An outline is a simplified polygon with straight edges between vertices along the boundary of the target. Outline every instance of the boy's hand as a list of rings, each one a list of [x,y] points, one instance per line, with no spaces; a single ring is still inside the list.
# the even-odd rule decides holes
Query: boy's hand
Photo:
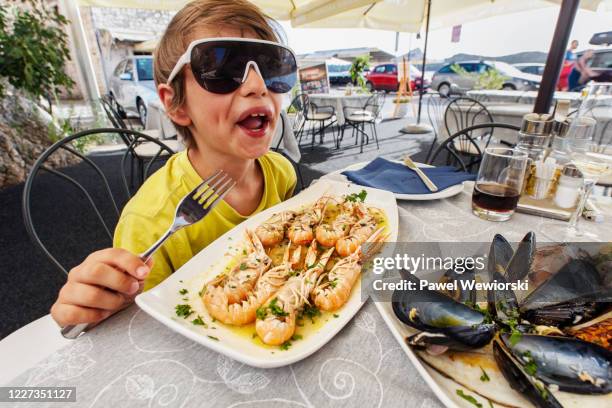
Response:
[[[146,264],[137,256],[126,250],[111,248],[95,252],[88,256],[84,261],[69,272],[67,282],[60,291],[57,299],[51,310],[52,317],[61,327],[83,323],[96,323],[108,317],[132,301],[135,295],[142,290],[143,280],[150,271],[151,263]]]

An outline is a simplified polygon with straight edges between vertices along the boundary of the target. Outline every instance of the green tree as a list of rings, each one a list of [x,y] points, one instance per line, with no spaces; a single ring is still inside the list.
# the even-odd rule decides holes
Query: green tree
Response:
[[[67,43],[67,36],[63,28],[69,21],[54,8],[50,7],[41,0],[28,0],[31,9],[4,6],[0,7],[0,97],[4,96],[6,92],[5,81],[16,89],[23,91],[29,96],[38,101],[40,97],[48,98],[56,95],[61,87],[71,88],[75,82],[65,72],[65,65],[69,58],[69,51]]]
[[[493,67],[487,69],[481,73],[472,73],[468,72],[458,64],[451,64],[451,70],[456,73],[462,76],[471,78],[474,82],[474,89],[481,90],[481,89],[494,90],[501,89],[506,80],[510,78],[505,76],[498,70]]]
[[[367,68],[369,68],[370,59],[370,55],[365,55],[361,56],[358,56],[354,61],[349,69],[349,73],[351,77],[352,83],[358,85],[362,88],[365,88],[365,83],[364,79],[362,75],[363,71]]]

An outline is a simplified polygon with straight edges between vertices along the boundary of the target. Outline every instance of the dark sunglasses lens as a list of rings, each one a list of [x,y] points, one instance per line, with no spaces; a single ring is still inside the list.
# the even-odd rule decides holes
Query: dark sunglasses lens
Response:
[[[285,93],[290,91],[297,82],[297,63],[292,53],[288,50],[279,46],[263,44],[261,51],[256,57],[255,55],[253,59],[257,64],[261,72],[267,87],[273,92],[278,93]]]
[[[233,62],[235,53],[231,48],[215,42],[201,44],[193,48],[191,58],[191,67],[195,78],[199,85],[210,92],[221,94],[231,93],[240,87],[241,83],[241,75],[231,75],[229,71],[229,62]]]
[[[255,61],[263,77],[268,89],[276,93],[284,93],[290,91],[297,81],[297,64],[293,55],[289,50],[277,45],[252,42],[228,41],[214,41],[201,44],[193,48],[191,59],[191,67],[198,84],[210,92],[223,94],[232,92],[239,88],[247,65],[249,61]]]

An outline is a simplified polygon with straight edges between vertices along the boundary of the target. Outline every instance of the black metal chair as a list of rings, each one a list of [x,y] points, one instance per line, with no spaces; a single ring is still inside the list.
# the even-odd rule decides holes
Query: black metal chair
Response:
[[[34,164],[25,182],[22,198],[22,209],[26,231],[32,240],[58,269],[67,275],[69,265],[77,262],[88,254],[75,254],[72,260],[63,264],[52,254],[54,243],[44,244],[35,226],[33,210],[40,206],[42,200],[53,200],[54,205],[46,205],[45,222],[39,227],[56,230],[64,228],[66,241],[94,240],[95,244],[91,249],[98,249],[101,241],[108,242],[108,247],[112,242],[112,234],[124,203],[133,195],[128,184],[126,174],[126,162],[138,144],[145,141],[158,146],[158,152],[144,165],[143,174],[146,179],[155,164],[161,164],[157,159],[165,152],[167,158],[174,152],[163,143],[149,136],[136,131],[127,129],[103,128],[83,131],[59,140],[43,152]],[[88,143],[97,142],[103,137],[113,141],[118,137],[128,146],[121,155],[95,154],[86,154],[85,149]],[[101,223],[103,228],[87,228],[83,218],[86,209],[90,210],[96,225]],[[79,163],[73,166],[56,167],[69,156]],[[35,183],[44,182],[48,189],[52,187],[52,191],[36,192]],[[69,184],[50,183],[53,176]],[[53,154],[61,150],[64,154],[63,159]],[[123,139],[128,134],[130,139]],[[69,224],[67,228],[62,221]],[[53,167],[48,163],[56,163]]]
[[[335,110],[333,106],[319,106],[311,102],[307,94],[299,93],[293,99],[288,110],[296,110],[296,121],[294,121],[294,128],[298,144],[301,144],[304,134],[312,133],[311,146],[314,146],[316,135],[320,134],[320,143],[323,143],[324,134],[328,127],[332,127],[332,135],[336,144],[336,136],[332,126],[336,123],[335,114]],[[308,129],[306,125],[310,125]]]
[[[454,162],[453,165],[458,166],[464,171],[477,171],[482,158],[484,149],[481,149],[481,145],[470,136],[474,131],[487,130],[493,131],[493,129],[507,129],[515,131],[520,130],[520,127],[514,125],[501,123],[484,123],[467,127],[451,135],[448,139],[444,140],[434,152],[427,162],[429,164],[435,164],[436,159],[441,152],[446,151],[449,158],[452,158]],[[465,140],[472,145],[469,154],[455,149],[455,141],[461,138]],[[475,150],[476,154],[470,152]],[[447,163],[451,162],[447,159]]]
[[[144,181],[142,170],[145,162],[155,156],[156,152],[156,144],[146,141],[140,141],[133,146],[130,157],[131,161],[136,163],[139,185]],[[136,130],[123,120],[122,116],[114,107],[113,99],[111,95],[106,95],[101,98],[100,102],[109,120],[115,128],[126,130]],[[177,152],[183,148],[177,139],[164,139],[162,143],[169,148],[169,151]],[[142,130],[139,132],[159,141],[159,131]],[[127,132],[122,138],[129,147],[131,137]],[[133,186],[133,170],[130,173],[130,182]],[[164,152],[162,156],[168,154]]]
[[[433,92],[424,94],[427,116],[434,133],[434,138],[426,156],[426,161],[428,161],[432,153],[442,129],[443,119],[447,105],[449,104],[452,99],[443,96],[436,92]]]
[[[466,97],[459,97],[451,100],[447,106],[444,115],[444,121],[446,130],[448,135],[452,135],[466,128],[480,124],[495,123],[492,115],[485,105],[472,98]],[[513,145],[504,141],[497,141],[494,137],[494,127],[481,127],[469,132],[469,134],[464,134],[453,141],[453,148],[457,151],[467,155],[476,155],[487,147],[507,147]],[[478,150],[474,149],[474,142],[479,146]]]
[[[345,119],[345,123],[341,129],[341,133],[337,141],[337,148],[339,148],[344,136],[345,128],[352,127],[352,134],[355,139],[355,145],[357,144],[359,135],[361,136],[360,149],[360,153],[363,152],[363,148],[364,144],[368,144],[370,135],[365,130],[365,125],[369,124],[378,150],[379,144],[376,127],[377,121],[381,120],[380,115],[386,96],[384,92],[376,92],[370,96],[362,107],[355,107],[347,106],[343,107],[343,112]]]

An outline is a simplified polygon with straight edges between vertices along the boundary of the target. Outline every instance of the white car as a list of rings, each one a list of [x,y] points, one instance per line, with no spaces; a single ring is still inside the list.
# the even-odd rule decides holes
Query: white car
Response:
[[[156,90],[153,75],[153,60],[152,56],[134,56],[125,59],[120,62],[115,69],[110,79],[110,94],[116,102],[118,106],[116,107],[121,114],[125,114],[127,110],[137,112],[143,126],[146,122],[147,110],[148,103],[153,100],[159,100]]]
[[[544,63],[517,63],[512,65],[514,66],[514,67],[525,73],[537,75],[542,76],[544,71],[545,65]]]

